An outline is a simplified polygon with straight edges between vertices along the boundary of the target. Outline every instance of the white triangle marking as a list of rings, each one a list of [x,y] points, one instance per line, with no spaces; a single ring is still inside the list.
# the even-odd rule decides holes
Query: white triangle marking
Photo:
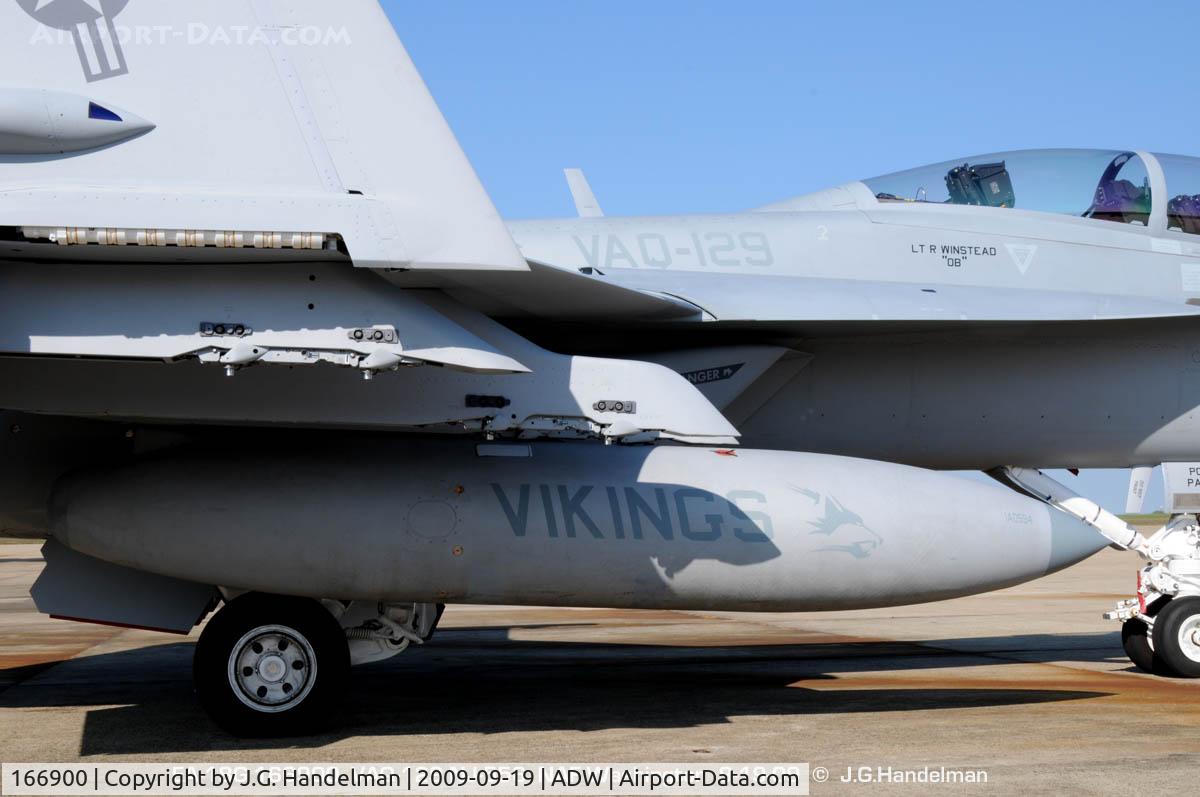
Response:
[[[1014,263],[1023,276],[1032,264],[1037,251],[1037,245],[1029,244],[1005,244],[1007,250]]]

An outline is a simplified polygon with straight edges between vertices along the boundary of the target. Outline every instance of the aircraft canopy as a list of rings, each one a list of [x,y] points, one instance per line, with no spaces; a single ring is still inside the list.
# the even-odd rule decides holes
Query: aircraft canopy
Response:
[[[1086,149],[1046,149],[992,153],[948,161],[863,180],[880,203],[936,203],[1011,208],[1077,216],[1147,226],[1153,209],[1165,213],[1167,229],[1200,235],[1200,158],[1129,151]],[[1163,209],[1154,208],[1155,202],[1163,203]]]

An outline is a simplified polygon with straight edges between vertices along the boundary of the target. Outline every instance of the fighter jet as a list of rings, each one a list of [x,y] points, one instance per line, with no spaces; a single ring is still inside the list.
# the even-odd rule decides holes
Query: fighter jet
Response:
[[[962,157],[728,214],[610,218],[580,172],[567,172],[579,218],[503,222],[382,11],[372,0],[214,0],[201,4],[64,0],[0,2],[0,262],[0,534],[45,538],[46,569],[31,590],[38,609],[55,617],[187,633],[203,623],[193,663],[198,699],[219,724],[237,734],[293,734],[327,721],[351,668],[430,642],[444,606],[455,603],[800,611],[892,606],[977,593],[1034,579],[1116,544],[1145,558],[1139,598],[1122,616],[1143,666],[1179,676],[1200,676],[1200,547],[1194,517],[1182,513],[1150,540],[1037,468],[1145,466],[1200,457],[1200,159],[1129,150],[1040,150]],[[996,484],[940,472],[956,468],[991,472]]]

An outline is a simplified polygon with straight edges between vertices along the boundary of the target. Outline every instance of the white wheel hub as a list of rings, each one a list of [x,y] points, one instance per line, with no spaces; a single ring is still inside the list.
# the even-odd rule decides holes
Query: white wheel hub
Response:
[[[262,658],[258,666],[258,672],[260,677],[265,681],[269,683],[276,683],[282,680],[287,672],[287,666],[281,656],[275,655],[270,655]]]
[[[1200,614],[1193,614],[1184,620],[1179,627],[1178,639],[1181,652],[1192,661],[1200,662]]]
[[[273,625],[255,628],[244,634],[232,648],[228,662],[228,679],[234,693],[242,703],[255,710],[266,713],[276,713],[293,708],[306,698],[315,683],[317,665],[315,653],[306,638],[296,630],[285,626]]]

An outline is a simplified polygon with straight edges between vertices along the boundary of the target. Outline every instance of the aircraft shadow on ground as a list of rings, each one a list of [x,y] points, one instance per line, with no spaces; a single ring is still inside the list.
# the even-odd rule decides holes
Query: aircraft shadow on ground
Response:
[[[673,729],[725,723],[738,716],[775,716],[918,711],[1037,704],[1108,696],[1109,692],[1021,687],[1018,678],[998,689],[993,680],[975,684],[952,673],[961,668],[1006,664],[1005,658],[897,642],[735,645],[712,647],[525,641],[509,640],[509,628],[446,629],[429,645],[383,663],[355,668],[336,730],[305,738],[238,740],[215,728],[196,703],[190,681],[191,642],[185,642],[73,659],[0,693],[1,707],[98,706],[87,713],[80,745],[81,756],[319,747],[342,739],[363,736],[664,728]],[[1045,660],[1112,661],[1121,653],[1112,633],[1040,639],[1060,643]],[[866,688],[828,673],[870,672],[876,685],[880,674],[937,668],[947,672],[909,686],[899,677],[894,688]],[[1020,650],[1023,661],[1037,660],[1039,637],[988,638],[988,650]],[[944,644],[980,642],[984,640],[946,640]],[[818,682],[810,689],[797,681]]]

